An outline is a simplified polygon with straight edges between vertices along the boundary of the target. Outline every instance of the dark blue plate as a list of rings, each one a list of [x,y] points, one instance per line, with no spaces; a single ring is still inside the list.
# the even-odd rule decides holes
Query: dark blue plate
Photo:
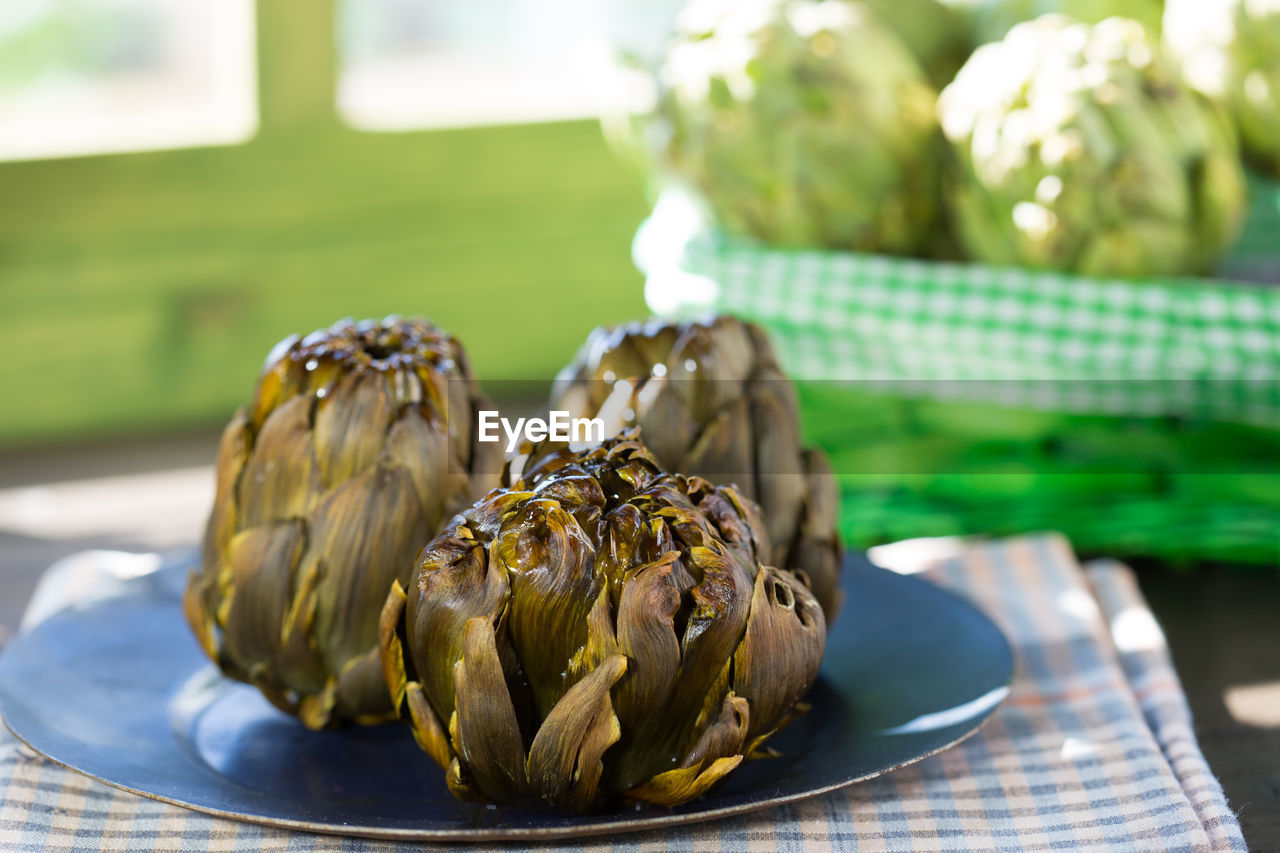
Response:
[[[125,790],[224,817],[297,829],[361,836],[426,840],[544,839],[666,827],[741,813],[821,794],[892,770],[943,750],[973,733],[1007,693],[1013,666],[1010,646],[994,625],[972,605],[921,580],[878,569],[856,557],[846,563],[844,609],[829,638],[822,675],[809,697],[813,709],[770,742],[783,756],[745,764],[711,794],[675,810],[643,808],[581,818],[462,803],[448,795],[441,770],[415,745],[407,728],[399,725],[314,733],[274,709],[252,688],[222,678],[200,652],[180,613],[179,598],[188,567],[176,565],[126,583],[124,596],[58,614],[11,641],[0,660],[0,713],[17,738],[53,761]]]

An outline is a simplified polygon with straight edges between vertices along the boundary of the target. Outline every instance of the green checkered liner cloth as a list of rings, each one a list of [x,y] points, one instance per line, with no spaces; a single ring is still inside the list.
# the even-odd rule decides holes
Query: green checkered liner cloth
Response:
[[[818,250],[782,250],[732,237],[696,224],[677,195],[665,194],[635,239],[635,260],[647,276],[646,293],[651,309],[668,315],[722,309],[767,325],[788,371],[797,378],[902,383],[903,392],[991,401],[1010,406],[1114,415],[1192,415],[1274,425],[1280,411],[1280,289],[1274,285],[1188,279],[1098,279],[1057,272]],[[1249,254],[1235,268],[1258,268],[1260,237],[1254,227]],[[1280,258],[1280,235],[1271,232]]]

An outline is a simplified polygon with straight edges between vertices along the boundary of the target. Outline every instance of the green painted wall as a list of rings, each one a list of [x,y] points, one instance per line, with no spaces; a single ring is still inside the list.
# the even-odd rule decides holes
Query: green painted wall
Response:
[[[462,338],[482,378],[549,378],[594,325],[644,314],[641,281],[630,262],[629,239],[646,210],[639,180],[611,157],[593,121],[397,134],[360,133],[341,126],[333,112],[333,4],[314,0],[259,0],[262,132],[244,146],[0,164],[0,318],[4,319],[0,445],[221,422],[248,396],[262,358],[276,339],[348,316],[377,316],[391,312],[425,314]]]

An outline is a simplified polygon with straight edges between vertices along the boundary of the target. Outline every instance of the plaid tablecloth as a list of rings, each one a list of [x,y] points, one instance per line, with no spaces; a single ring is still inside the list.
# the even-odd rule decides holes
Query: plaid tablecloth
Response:
[[[966,546],[923,569],[926,577],[971,599],[997,621],[1015,646],[1017,670],[1011,696],[980,732],[956,748],[876,780],[797,804],[677,830],[555,844],[556,849],[733,850],[900,850],[904,851],[1102,849],[1135,850],[1245,850],[1239,826],[1194,739],[1188,709],[1159,630],[1128,568],[1110,561],[1080,567],[1066,541],[1055,534]],[[0,850],[387,851],[422,847],[283,831],[214,818],[118,791],[36,757],[6,733],[0,737]],[[62,568],[58,589],[92,590],[110,559],[92,558]],[[33,618],[54,609],[62,596],[47,586],[36,594]],[[896,564],[902,551],[882,555]],[[125,568],[148,565],[124,559]]]

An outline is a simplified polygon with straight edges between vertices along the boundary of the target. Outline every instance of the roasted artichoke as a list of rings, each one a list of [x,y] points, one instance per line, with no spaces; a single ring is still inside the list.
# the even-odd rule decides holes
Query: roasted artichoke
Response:
[[[394,717],[376,649],[378,617],[393,579],[407,579],[416,553],[456,511],[499,482],[501,459],[497,446],[473,441],[477,394],[462,347],[454,338],[426,321],[389,318],[382,322],[344,322],[301,338],[284,339],[267,359],[251,406],[238,412],[223,433],[218,454],[216,496],[204,539],[201,572],[192,574],[184,600],[184,611],[203,648],[228,676],[256,685],[271,702],[316,729],[343,721],[372,722]]]
[[[654,148],[658,167],[698,191],[724,229],[786,246],[819,246],[907,254],[929,250],[938,216],[937,193],[939,138],[934,111],[937,94],[908,48],[865,4],[853,0],[695,0],[680,17],[680,34],[668,51],[660,73],[655,115],[644,136]]]
[[[719,781],[799,711],[798,703],[817,676],[826,642],[822,611],[804,585],[789,573],[760,565],[769,549],[756,509],[730,487],[715,487],[700,478],[664,473],[632,432],[580,453],[546,443],[537,445],[513,487],[492,492],[454,519],[422,552],[406,590],[396,583],[382,613],[379,644],[394,702],[411,721],[419,743],[446,771],[446,783],[457,797],[586,812],[625,800],[674,806],[695,798]]]
[[[831,622],[839,606],[840,545],[837,532],[838,488],[822,451],[802,448],[796,391],[778,365],[771,344],[761,328],[725,315],[701,322],[672,323],[659,320],[595,330],[553,385],[551,408],[568,411],[571,417],[601,417],[607,435],[634,424],[642,427],[645,440],[664,469],[698,475],[720,484],[733,483],[743,495],[759,503],[774,547],[764,561],[803,576]]]
[[[1217,108],[1182,83],[1158,43],[1134,20],[1111,18],[1091,26],[1057,16],[1047,16],[1014,27],[1003,41],[979,47],[938,101],[942,126],[953,147],[955,169],[948,195],[957,236],[970,257],[987,263],[1057,268],[1092,275],[1136,276],[1206,272],[1236,238],[1245,212],[1245,185],[1232,130]]]
[[[1194,87],[1225,106],[1229,111],[1240,134],[1246,156],[1254,165],[1276,177],[1280,177],[1280,3],[1251,0],[1167,0],[1164,21],[1166,39],[1181,63],[1185,79]]]

